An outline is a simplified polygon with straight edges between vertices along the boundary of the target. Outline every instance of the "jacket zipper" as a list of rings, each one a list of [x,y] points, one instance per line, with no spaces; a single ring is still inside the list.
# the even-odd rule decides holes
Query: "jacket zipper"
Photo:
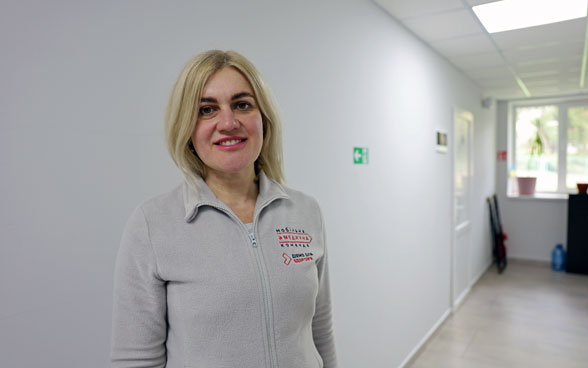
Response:
[[[255,224],[256,222],[254,218],[253,229],[253,233],[249,234],[252,246],[253,246],[259,273],[262,283],[262,293],[264,302],[264,306],[266,326],[266,331],[268,347],[269,360],[270,364],[270,368],[276,367],[276,364],[274,364],[274,356],[272,346],[270,322],[269,299],[267,293],[267,283],[264,276],[263,272],[262,263],[261,257],[259,253],[260,251],[254,234],[255,232]]]
[[[255,235],[255,231],[257,222],[257,216],[254,216],[253,227],[253,233],[250,233],[241,220],[234,215],[233,212],[226,208],[217,205],[213,203],[206,202],[200,205],[208,205],[218,209],[224,212],[231,217],[235,221],[242,226],[248,235],[249,240],[254,250],[256,261],[258,268],[258,273],[260,277],[262,286],[262,294],[264,302],[264,307],[266,327],[266,334],[270,368],[277,368],[277,363],[274,362],[274,355],[272,345],[271,331],[270,324],[270,310],[269,299],[267,295],[267,282],[264,275],[261,257],[259,252],[258,243]],[[273,201],[283,197],[274,197],[267,200],[259,209],[258,214],[268,205]]]

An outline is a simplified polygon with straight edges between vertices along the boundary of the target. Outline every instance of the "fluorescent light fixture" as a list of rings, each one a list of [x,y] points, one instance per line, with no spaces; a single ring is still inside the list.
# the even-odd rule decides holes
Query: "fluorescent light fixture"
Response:
[[[536,26],[546,24],[584,17],[587,17],[588,0],[504,0],[476,6],[472,8],[475,13],[483,25],[489,33],[493,33]]]
[[[587,22],[585,34],[585,39],[583,56],[581,69],[580,88],[584,90],[585,84],[586,71],[588,56],[588,22]]]

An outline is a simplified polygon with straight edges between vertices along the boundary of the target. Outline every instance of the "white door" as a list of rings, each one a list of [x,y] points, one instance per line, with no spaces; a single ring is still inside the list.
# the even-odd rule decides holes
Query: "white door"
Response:
[[[452,273],[452,306],[456,307],[469,292],[470,284],[470,261],[471,225],[471,187],[473,170],[472,169],[472,145],[473,115],[466,111],[456,110],[454,116],[454,145],[453,206],[453,219],[452,224],[453,228],[452,257],[453,262]]]

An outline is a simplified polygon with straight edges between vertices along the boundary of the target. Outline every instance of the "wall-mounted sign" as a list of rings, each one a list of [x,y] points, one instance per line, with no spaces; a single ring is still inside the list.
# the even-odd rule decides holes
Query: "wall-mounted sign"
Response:
[[[369,160],[368,148],[366,147],[354,147],[353,150],[353,163],[356,164],[368,164]]]
[[[497,152],[497,160],[500,162],[505,162],[507,159],[507,151],[505,150],[501,150]]]
[[[436,133],[436,151],[440,153],[447,153],[448,149],[448,141],[447,133],[439,130]]]

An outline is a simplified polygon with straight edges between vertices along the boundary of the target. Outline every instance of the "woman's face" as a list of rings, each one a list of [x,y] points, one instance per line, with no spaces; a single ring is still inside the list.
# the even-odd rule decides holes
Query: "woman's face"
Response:
[[[195,149],[200,158],[208,168],[208,174],[252,174],[254,170],[254,163],[261,152],[263,141],[262,117],[251,86],[245,77],[233,67],[227,67],[217,71],[211,75],[204,87],[198,109],[198,116],[192,138]]]

